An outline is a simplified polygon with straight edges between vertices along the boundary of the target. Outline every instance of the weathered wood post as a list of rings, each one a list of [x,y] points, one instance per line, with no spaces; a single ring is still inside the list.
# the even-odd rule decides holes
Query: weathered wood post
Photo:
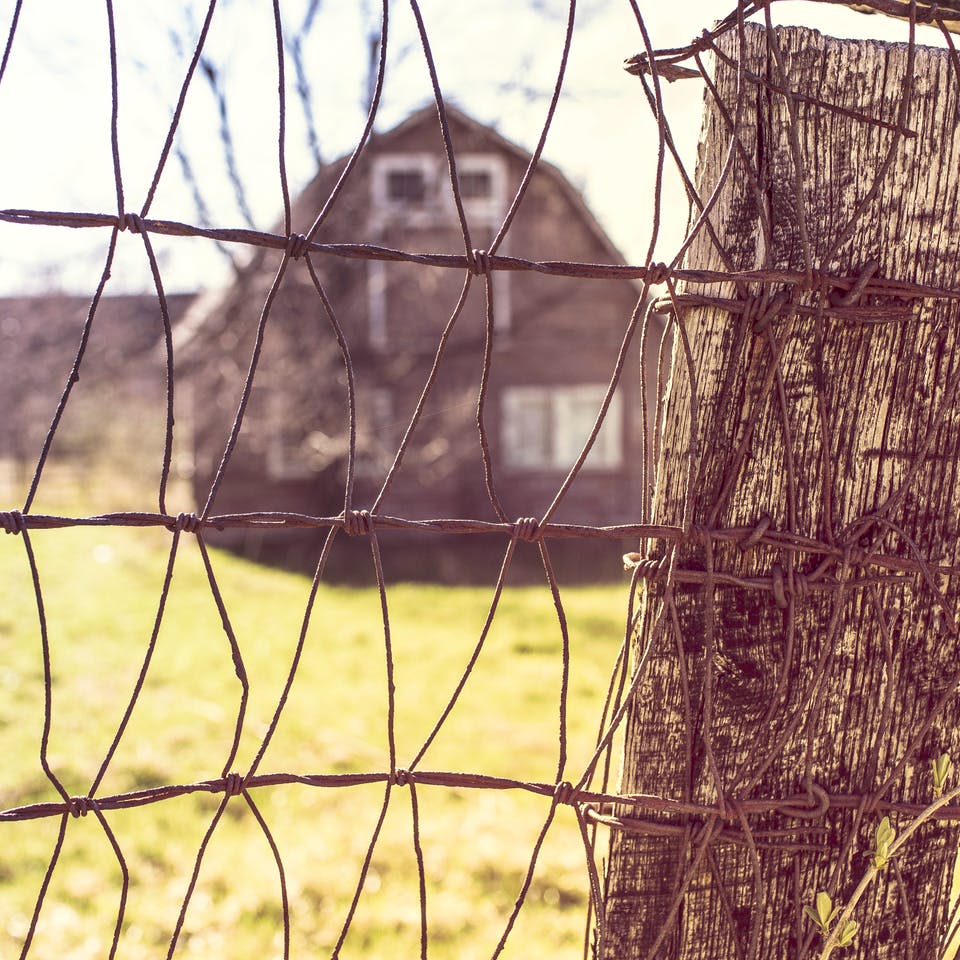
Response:
[[[705,200],[721,184],[715,207],[685,259],[690,270],[766,271],[764,281],[680,284],[670,305],[678,320],[654,505],[654,522],[681,526],[686,534],[674,542],[648,543],[642,614],[635,639],[636,687],[627,722],[622,791],[680,801],[665,812],[643,803],[619,806],[608,866],[602,957],[701,960],[821,957],[831,952],[838,916],[819,929],[802,909],[825,890],[836,907],[847,903],[876,855],[876,830],[885,815],[900,835],[935,798],[930,761],[948,752],[960,763],[960,659],[955,617],[960,586],[960,306],[960,82],[947,50],[833,40],[809,29],[747,27],[722,36],[707,93],[697,186]],[[848,913],[860,927],[844,958],[929,958],[941,955],[959,831],[938,812],[926,819]]]

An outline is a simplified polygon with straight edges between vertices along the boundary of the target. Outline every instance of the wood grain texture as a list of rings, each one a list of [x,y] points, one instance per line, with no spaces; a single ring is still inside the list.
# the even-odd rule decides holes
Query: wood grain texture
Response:
[[[960,431],[958,306],[949,300],[903,302],[904,320],[876,324],[786,310],[758,335],[750,317],[698,305],[680,311],[691,357],[676,337],[654,501],[654,521],[704,527],[752,525],[768,514],[774,527],[850,548],[846,563],[762,547],[748,552],[695,535],[672,556],[677,567],[768,577],[782,570],[787,607],[777,607],[768,591],[716,588],[648,588],[634,649],[652,649],[628,717],[621,789],[706,802],[752,797],[789,797],[817,785],[828,791],[922,802],[931,800],[930,759],[947,750],[960,759],[957,639],[923,577],[830,592],[804,591],[804,577],[840,582],[872,571],[858,565],[858,548],[958,564]],[[786,268],[854,277],[871,258],[879,263],[878,277],[960,286],[960,130],[956,79],[947,51],[917,48],[912,70],[908,46],[832,40],[808,29],[748,27],[742,37],[731,31],[720,41],[724,54],[769,82],[765,87],[718,59],[714,79],[723,107],[707,93],[697,186],[705,199],[720,185],[710,218],[723,251],[702,230],[690,248],[684,266],[712,269]],[[823,941],[800,908],[826,889],[841,903],[862,876],[880,815],[831,809],[816,821],[771,815],[750,821],[754,845],[709,839],[711,825],[690,818],[685,841],[614,833],[607,877],[605,958],[676,958],[684,960],[817,957]],[[843,957],[924,958],[940,956],[958,838],[957,827],[927,823],[854,912],[862,932]],[[810,102],[816,98],[896,124],[903,97],[912,138]],[[688,286],[683,292],[770,299],[778,290]],[[844,291],[813,286],[790,294],[813,308]],[[948,611],[957,612],[958,577],[935,577]],[[783,830],[809,850],[779,849]],[[807,99],[791,101],[775,88],[795,90]],[[729,803],[726,827],[741,822]],[[874,198],[863,204],[885,168]]]

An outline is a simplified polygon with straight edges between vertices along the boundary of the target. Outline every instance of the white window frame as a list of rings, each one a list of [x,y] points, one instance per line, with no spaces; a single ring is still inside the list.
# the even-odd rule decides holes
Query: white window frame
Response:
[[[501,401],[502,453],[505,468],[514,472],[564,472],[570,469],[578,457],[593,427],[607,389],[605,384],[537,386],[523,385],[504,388]],[[621,469],[623,462],[623,409],[620,395],[615,393],[608,408],[603,424],[581,469],[591,472],[611,472]],[[540,417],[542,434],[536,438],[540,449],[530,446],[523,436],[521,420],[524,416]]]
[[[452,192],[448,187],[448,169],[444,158],[436,154],[420,152],[381,153],[373,158],[371,177],[371,215],[375,224],[401,217],[411,226],[424,226],[443,221],[455,222],[455,207]],[[506,211],[507,193],[507,165],[504,157],[494,152],[466,152],[457,156],[458,176],[465,174],[486,173],[490,174],[491,192],[488,197],[461,197],[465,213],[471,221],[497,226]],[[390,174],[416,170],[424,179],[424,199],[420,202],[412,203],[402,198],[391,198],[389,190]]]
[[[370,224],[374,235],[389,224],[403,224],[413,229],[456,224],[456,213],[452,193],[448,185],[448,173],[445,159],[437,154],[418,152],[397,152],[377,154],[372,160]],[[508,173],[506,159],[496,152],[466,152],[457,156],[458,174],[489,173],[492,193],[487,197],[461,198],[470,225],[496,230],[506,211]],[[380,352],[389,346],[387,287],[387,266],[384,261],[368,260],[367,266],[368,335],[370,346]],[[389,174],[412,170],[420,172],[424,179],[425,194],[422,202],[414,203],[389,197]],[[512,306],[510,274],[504,271],[497,274],[494,281],[494,314],[497,330],[502,333],[510,331]],[[500,247],[500,252],[505,252],[506,243]]]
[[[385,261],[372,259],[367,261],[368,332],[369,344],[374,350],[385,350],[388,346],[387,323],[387,271]]]
[[[502,220],[506,209],[506,199],[507,167],[503,156],[494,153],[469,152],[457,155],[458,178],[464,174],[489,173],[491,182],[491,193],[489,197],[461,197],[465,212],[471,221],[483,221],[488,225],[497,227]]]
[[[439,211],[437,207],[436,167],[438,158],[434,154],[413,152],[409,153],[386,153],[375,156],[372,163],[371,184],[371,218],[375,226],[400,219],[411,226],[428,226],[437,222]],[[418,171],[424,179],[424,196],[422,202],[412,203],[402,198],[390,198],[389,181],[391,173]]]

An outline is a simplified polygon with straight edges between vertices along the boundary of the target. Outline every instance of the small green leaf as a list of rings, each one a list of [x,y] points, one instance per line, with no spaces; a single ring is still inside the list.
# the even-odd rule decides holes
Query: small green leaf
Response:
[[[826,891],[821,891],[817,894],[816,901],[816,907],[821,923],[829,923],[833,919],[834,909],[832,903],[832,899]]]
[[[858,930],[858,922],[851,920],[847,920],[838,926],[836,933],[836,939],[838,946],[843,947],[849,946],[856,937]]]
[[[878,870],[884,870],[889,860],[889,849],[896,837],[896,831],[891,825],[888,817],[884,817],[875,831],[875,846],[870,852],[873,866]]]
[[[934,785],[933,790],[935,798],[939,798],[942,794],[947,781],[952,771],[953,765],[952,760],[949,754],[944,753],[939,757],[931,761],[932,770]]]
[[[815,901],[815,907],[805,906],[804,910],[806,914],[820,929],[824,934],[828,933],[830,925],[839,912],[839,908],[834,908],[829,894],[825,891],[820,891],[817,895]]]
[[[889,818],[885,816],[878,827],[875,834],[878,850],[881,846],[885,849],[888,849],[890,845],[896,837],[896,831],[892,828]]]

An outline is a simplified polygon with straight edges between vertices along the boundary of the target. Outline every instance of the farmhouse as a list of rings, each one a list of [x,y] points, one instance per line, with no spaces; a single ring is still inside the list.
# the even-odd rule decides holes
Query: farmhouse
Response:
[[[314,279],[304,261],[291,261],[267,316],[262,347],[242,430],[217,494],[213,513],[277,510],[329,517],[342,511],[349,437],[347,373],[335,331],[313,281],[319,281],[348,345],[356,398],[357,452],[352,507],[410,519],[455,518],[497,520],[496,502],[507,517],[542,516],[578,455],[596,417],[639,291],[632,282],[544,276],[531,271],[493,273],[493,325],[488,333],[484,278],[474,278],[453,328],[448,328],[468,273],[462,269],[313,253]],[[435,109],[430,107],[371,140],[314,240],[321,243],[366,243],[405,251],[462,254],[464,249]],[[279,251],[258,249],[226,290],[197,299],[174,334],[179,373],[187,377],[195,448],[194,485],[198,507],[204,504],[234,419],[261,317],[282,256]],[[601,525],[627,521],[638,512],[641,448],[639,347],[636,343],[592,453],[553,517],[556,521]],[[573,187],[555,167],[541,163],[499,253],[532,260],[623,261]],[[530,159],[528,153],[455,109],[448,109],[448,121],[456,153],[460,190],[473,248],[486,249],[496,235]],[[346,158],[322,168],[293,204],[293,232],[305,232],[323,207],[346,164]],[[387,491],[376,501],[431,370],[443,336],[444,353],[421,419]],[[486,353],[488,359],[482,418],[492,471],[485,470],[477,413]],[[237,534],[243,551],[270,555],[269,537]]]

